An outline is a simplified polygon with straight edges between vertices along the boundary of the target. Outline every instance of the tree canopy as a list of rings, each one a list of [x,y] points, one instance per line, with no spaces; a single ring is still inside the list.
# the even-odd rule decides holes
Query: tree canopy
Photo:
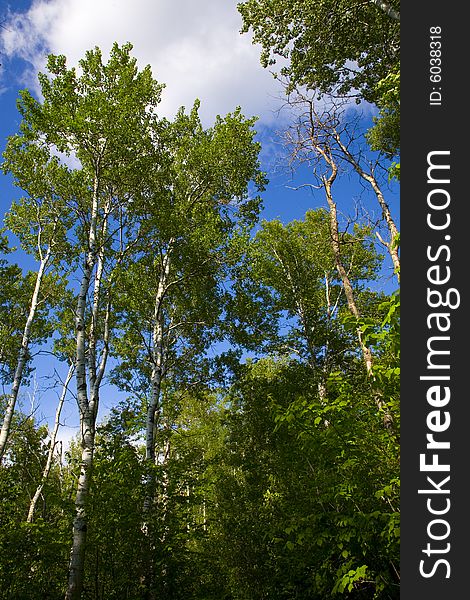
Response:
[[[301,85],[320,93],[351,94],[375,102],[377,98],[376,86],[399,62],[399,2],[358,2],[354,0],[335,1],[301,0],[248,0],[237,5],[243,19],[243,31],[253,30],[253,43],[260,43],[262,47],[261,63],[265,68],[280,62],[280,74],[287,76],[290,87]]]

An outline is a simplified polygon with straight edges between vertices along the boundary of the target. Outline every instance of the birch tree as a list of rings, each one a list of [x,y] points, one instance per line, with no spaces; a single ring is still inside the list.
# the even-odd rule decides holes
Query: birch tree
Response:
[[[12,419],[29,356],[29,349],[33,334],[33,327],[39,307],[46,301],[47,295],[42,288],[54,285],[52,278],[47,279],[47,270],[63,255],[66,232],[70,222],[67,209],[63,199],[64,186],[68,171],[57,159],[51,156],[48,149],[30,141],[26,135],[21,134],[11,138],[4,153],[3,171],[13,175],[17,185],[27,192],[28,196],[13,204],[5,219],[6,224],[10,231],[18,236],[24,250],[33,256],[39,263],[36,271],[20,345],[13,374],[11,389],[6,407],[0,435],[0,460],[4,457]]]
[[[105,373],[110,344],[112,289],[118,257],[131,242],[132,219],[127,207],[133,188],[142,176],[142,158],[146,156],[151,143],[150,126],[154,119],[161,88],[154,80],[148,67],[139,72],[134,58],[130,56],[131,44],[120,47],[114,44],[107,64],[103,64],[101,51],[97,48],[88,52],[79,64],[79,70],[67,68],[65,56],[49,56],[47,67],[50,75],[40,74],[39,79],[43,99],[40,103],[27,91],[23,92],[19,107],[23,118],[22,133],[29,140],[41,143],[67,156],[79,166],[69,175],[67,201],[74,218],[73,241],[68,259],[77,270],[78,279],[75,308],[76,349],[75,356],[77,399],[80,417],[82,458],[75,503],[76,507],[67,594],[66,599],[77,599],[81,596],[86,535],[86,501],[90,487],[96,421],[99,404],[99,390]]]
[[[366,370],[372,382],[374,382],[372,349],[366,339],[360,323],[362,316],[344,256],[344,239],[339,226],[338,208],[334,193],[334,186],[340,172],[342,158],[348,165],[352,165],[359,175],[369,183],[377,196],[389,228],[391,237],[390,242],[386,245],[399,278],[398,232],[373,173],[366,173],[349,148],[343,141],[338,129],[340,122],[338,116],[334,110],[330,112],[326,110],[320,118],[312,101],[301,97],[300,104],[304,111],[300,114],[298,122],[288,136],[292,149],[292,160],[307,161],[312,168],[312,174],[317,184],[312,186],[324,191],[329,213],[330,242],[337,271],[340,277],[349,310],[356,323],[355,328]],[[384,415],[384,425],[389,429],[392,425],[392,417],[381,396],[380,390],[376,388],[373,395],[378,408]]]
[[[384,179],[386,168],[375,153],[369,153],[365,143],[365,137],[358,124],[359,115],[351,115],[346,106],[335,102],[325,104],[319,109],[313,97],[295,91],[287,101],[296,116],[294,125],[285,133],[285,140],[292,153],[291,162],[309,162],[318,171],[317,183],[324,187],[323,175],[318,167],[321,162],[330,169],[330,189],[339,176],[348,171],[357,174],[360,183],[366,186],[377,201],[380,211],[380,219],[384,224],[386,233],[381,233],[379,226],[376,231],[376,236],[389,254],[398,283],[400,277],[399,230],[388,201],[386,188],[387,183]]]
[[[158,433],[163,424],[161,418],[164,381],[169,381],[168,385],[184,387],[198,382],[207,370],[206,351],[215,339],[214,333],[222,313],[223,290],[221,283],[227,275],[234,253],[231,242],[244,229],[253,223],[259,209],[259,198],[249,198],[248,191],[249,182],[258,190],[264,186],[264,178],[259,169],[258,159],[259,145],[254,142],[253,119],[245,119],[238,110],[224,118],[218,117],[213,127],[204,129],[198,116],[199,103],[188,113],[181,109],[172,123],[168,122],[160,133],[160,143],[164,146],[163,172],[160,163],[150,171],[149,187],[134,207],[141,221],[139,242],[135,248],[140,258],[127,268],[127,273],[123,276],[122,317],[123,333],[115,343],[116,350],[122,358],[122,363],[116,372],[117,382],[126,389],[140,389],[146,403],[146,460],[149,467],[148,491],[144,508],[144,531],[150,527],[149,512],[154,500],[155,479],[153,467],[158,460],[160,452],[167,454],[158,444]],[[140,379],[138,386],[131,383],[133,377]],[[148,585],[152,589],[152,577],[150,573]]]

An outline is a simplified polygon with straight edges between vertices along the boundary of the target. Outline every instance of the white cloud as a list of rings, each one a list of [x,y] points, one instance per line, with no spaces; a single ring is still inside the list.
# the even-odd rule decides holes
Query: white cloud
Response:
[[[161,104],[161,113],[171,118],[180,105],[191,107],[195,98],[201,98],[201,114],[205,123],[209,124],[216,114],[225,114],[240,105],[246,115],[260,115],[265,124],[275,120],[273,109],[277,104],[279,88],[269,72],[259,65],[259,49],[251,44],[250,35],[240,34],[241,18],[236,8],[236,0],[107,0],[34,0],[27,13],[12,13],[8,15],[7,30],[2,30],[3,52],[10,57],[19,57],[29,62],[34,69],[26,72],[26,77],[44,68],[46,54],[50,52],[67,56],[70,65],[75,65],[88,49],[98,45],[106,56],[115,40],[119,43],[131,42],[140,65],[150,64],[156,79],[166,85]]]

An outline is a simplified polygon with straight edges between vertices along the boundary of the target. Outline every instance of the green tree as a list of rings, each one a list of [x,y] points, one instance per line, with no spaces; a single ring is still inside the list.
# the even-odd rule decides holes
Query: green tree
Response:
[[[254,343],[266,352],[295,357],[309,365],[320,389],[324,388],[329,373],[342,359],[343,354],[356,346],[343,327],[339,317],[348,308],[348,299],[344,291],[331,243],[330,218],[326,209],[308,210],[303,221],[293,221],[284,226],[280,221],[263,222],[248,250],[243,264],[237,271],[238,278],[234,286],[235,292],[230,316],[235,325],[234,338],[242,343],[253,336]],[[381,259],[375,252],[369,229],[356,227],[354,232],[341,234],[341,245],[344,263],[348,271],[351,288],[366,312],[374,311],[372,296],[365,291],[365,282],[374,278]],[[252,312],[259,308],[253,298],[258,298],[265,310],[258,316]],[[271,328],[265,327],[265,312],[271,318]]]
[[[357,362],[343,365],[344,378],[330,377],[328,383],[328,403],[321,399],[308,367],[295,361],[262,359],[243,368],[228,395],[232,406],[227,421],[228,437],[214,484],[215,500],[209,510],[212,540],[218,544],[219,565],[233,598],[328,598],[343,594],[349,598],[398,598],[398,477],[397,441],[392,433],[383,428],[381,417],[371,400],[370,386]]]
[[[198,100],[190,110],[180,109],[173,120],[159,119],[156,113],[161,91],[148,67],[140,71],[128,45],[114,45],[107,63],[98,48],[88,52],[77,70],[68,67],[64,56],[49,56],[48,74],[40,74],[41,101],[24,91],[18,104],[23,119],[18,134],[9,140],[2,165],[26,195],[11,206],[4,223],[39,267],[26,275],[9,259],[7,237],[0,237],[0,362],[3,382],[14,389],[1,398],[0,413],[5,416],[0,484],[0,589],[11,599],[142,599],[259,600],[347,598],[391,600],[398,597],[399,515],[399,293],[388,297],[369,288],[381,265],[372,227],[342,220],[333,185],[343,171],[354,175],[375,194],[388,229],[382,240],[399,274],[398,233],[370,157],[347,114],[334,103],[319,116],[316,102],[297,92],[288,97],[299,108],[290,136],[294,159],[312,166],[313,189],[323,189],[326,209],[308,210],[303,220],[263,222],[253,235],[266,179],[260,168],[253,118],[245,118],[239,108],[205,128],[200,121]],[[245,24],[265,46],[264,63],[285,54],[291,87],[304,85],[324,94],[357,92],[383,110],[368,142],[390,160],[397,155],[396,118],[398,4],[373,1],[365,4],[250,0],[239,5]],[[33,353],[41,346],[70,368],[64,387],[50,382],[60,400],[51,433],[15,409],[15,401],[33,366]],[[56,445],[61,406],[73,375],[81,427],[64,460]],[[98,425],[100,389],[106,377],[128,396]],[[383,427],[385,414],[394,427]]]
[[[260,198],[250,198],[247,191],[250,181],[258,191],[265,184],[258,162],[259,144],[254,142],[253,119],[244,119],[239,109],[223,118],[218,116],[213,127],[204,129],[200,121],[197,101],[188,115],[182,108],[172,123],[158,123],[162,161],[149,166],[147,184],[140,198],[136,198],[133,209],[138,216],[140,237],[135,246],[136,258],[120,279],[121,291],[119,303],[120,335],[113,345],[121,363],[114,371],[114,381],[124,389],[134,389],[144,400],[146,407],[146,457],[149,467],[148,487],[144,510],[148,513],[155,498],[156,481],[153,466],[165,449],[157,445],[159,427],[165,427],[162,418],[162,399],[164,390],[173,390],[196,384],[208,376],[207,350],[220,334],[218,323],[222,316],[224,295],[223,283],[236,256],[237,243],[244,230],[253,224],[259,209]],[[155,573],[148,573],[148,587],[152,590]],[[154,545],[153,534],[149,530],[149,545]],[[143,528],[152,527],[149,520]]]
[[[24,280],[31,286],[25,317],[21,317],[23,328],[20,345],[14,359],[15,363],[12,376],[11,390],[4,414],[0,436],[0,461],[5,452],[14,410],[29,358],[29,347],[34,340],[45,339],[52,333],[52,327],[45,324],[43,316],[46,311],[44,303],[51,309],[51,293],[57,301],[57,292],[53,291],[54,286],[63,286],[56,268],[49,274],[50,267],[57,264],[63,256],[66,234],[70,221],[63,192],[68,173],[67,168],[61,165],[56,157],[52,157],[48,148],[38,143],[31,143],[24,131],[10,138],[4,153],[3,172],[13,174],[15,184],[27,192],[27,196],[13,203],[5,218],[8,229],[20,239],[22,249],[35,258],[39,263],[36,273],[29,273]]]
[[[132,217],[126,211],[129,199],[142,175],[142,162],[152,144],[150,133],[155,108],[159,100],[161,87],[153,79],[149,67],[139,72],[129,44],[122,47],[115,44],[107,64],[103,64],[101,52],[98,48],[88,52],[80,63],[81,73],[67,67],[65,57],[50,55],[47,66],[50,75],[40,74],[39,79],[43,99],[40,103],[27,91],[22,93],[19,108],[22,115],[21,135],[30,152],[46,147],[43,153],[47,159],[53,148],[77,160],[80,167],[66,171],[63,192],[59,195],[73,216],[73,227],[68,236],[72,241],[66,260],[78,273],[79,282],[75,297],[75,324],[76,340],[75,353],[77,395],[81,424],[82,461],[76,496],[76,512],[67,599],[79,598],[83,584],[83,571],[86,531],[86,501],[89,489],[93,456],[96,418],[99,401],[99,391],[106,367],[111,329],[111,291],[122,256],[132,239]],[[34,156],[34,164],[44,165],[44,156]]]
[[[280,73],[288,78],[290,88],[305,86],[320,93],[351,94],[375,103],[377,98],[377,85],[399,62],[399,1],[385,2],[380,1],[358,2],[347,0],[337,1],[299,0],[248,0],[237,5],[243,19],[243,32],[253,30],[253,42],[262,44],[261,64],[265,67],[272,65],[278,60],[281,64]]]
[[[2,524],[0,539],[0,549],[2,558],[0,562],[0,585],[2,598],[32,600],[49,599],[58,600],[63,597],[70,543],[70,519],[73,513],[73,504],[67,497],[59,461],[55,458],[47,481],[43,487],[42,494],[37,503],[36,520],[34,524],[26,523],[29,504],[46,463],[48,451],[47,428],[36,424],[33,418],[17,410],[13,416],[9,447],[0,472],[0,520]]]

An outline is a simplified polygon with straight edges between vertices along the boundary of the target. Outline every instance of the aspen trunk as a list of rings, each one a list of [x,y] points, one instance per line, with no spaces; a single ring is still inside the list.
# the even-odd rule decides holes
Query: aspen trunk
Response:
[[[344,144],[338,134],[335,130],[334,137],[339,147],[349,162],[356,171],[371,187],[375,194],[382,211],[383,217],[387,225],[390,237],[390,241],[386,242],[379,238],[386,247],[390,255],[398,281],[400,281],[400,263],[397,240],[399,232],[391,213],[390,209],[386,201],[379,184],[373,172],[366,172],[362,167],[358,161]]]
[[[325,143],[316,133],[319,124],[320,130],[325,129],[317,121],[313,103],[309,101],[309,136],[312,146],[330,168],[331,172],[329,176],[322,175],[321,180],[324,187],[329,208],[329,221],[331,242],[336,268],[341,279],[350,312],[357,320],[361,317],[355,300],[353,288],[347,272],[342,261],[341,244],[337,216],[337,208],[332,195],[332,187],[338,174],[338,167],[329,143]],[[388,207],[373,174],[366,173],[355,158],[344,144],[334,126],[328,125],[329,134],[336,142],[342,153],[363,179],[369,182],[377,196],[390,232],[391,242],[386,245],[391,255],[397,275],[399,279],[399,268],[398,249],[395,244],[398,232]],[[367,373],[373,383],[374,379],[373,368],[373,358],[371,350],[364,342],[361,329],[357,327],[356,331]],[[393,425],[393,420],[391,415],[384,404],[380,390],[374,389],[373,394],[376,407],[384,414],[383,421],[385,427],[390,429]]]
[[[75,365],[71,364],[64,383],[63,386],[61,395],[56,410],[53,430],[51,436],[50,444],[46,464],[43,471],[41,480],[31,501],[28,513],[27,520],[28,523],[33,522],[35,509],[38,500],[42,492],[45,483],[49,475],[52,465],[55,448],[56,444],[56,440],[60,424],[60,416],[67,392],[69,384],[73,375]]]
[[[91,473],[93,458],[95,431],[95,407],[90,406],[88,396],[86,370],[86,346],[85,313],[87,296],[91,281],[92,274],[96,261],[96,238],[98,211],[99,193],[98,178],[95,177],[87,253],[78,298],[75,318],[76,326],[76,374],[77,400],[80,416],[82,454],[80,472],[77,488],[75,503],[76,514],[73,523],[73,540],[70,559],[68,585],[65,600],[80,600],[83,584],[85,549],[87,522],[85,505],[90,485]]]
[[[336,268],[340,276],[350,312],[357,320],[361,317],[355,300],[353,288],[345,267],[342,262],[341,247],[337,217],[337,208],[332,195],[332,185],[336,175],[336,169],[334,169],[331,177],[323,179],[329,210],[329,217],[331,241]],[[366,367],[367,373],[370,374],[372,370],[372,354],[369,348],[364,344],[361,331],[357,328],[357,334]]]
[[[153,363],[151,377],[151,394],[147,411],[146,434],[146,460],[153,464],[156,460],[155,442],[158,423],[158,415],[160,411],[160,399],[163,365],[163,315],[161,311],[161,299],[157,295],[154,326],[153,333]]]
[[[334,177],[328,179],[324,177],[324,182],[328,204],[330,211],[330,232],[337,270],[340,275],[348,304],[349,309],[356,319],[360,319],[360,313],[355,301],[353,288],[341,259],[341,248],[338,228],[336,204],[333,199],[332,194],[331,187]],[[356,331],[366,367],[367,375],[373,379],[373,358],[371,350],[364,342],[361,330],[358,328]],[[376,389],[374,392],[374,400],[379,411],[384,412],[383,419],[384,426],[388,429],[392,427],[393,423],[392,417],[384,405],[380,391]]]
[[[51,249],[49,245],[46,253],[41,259],[36,278],[35,287],[32,295],[29,312],[23,333],[18,359],[11,390],[5,411],[4,419],[0,433],[0,463],[4,456],[9,435],[13,416],[27,358],[32,326],[37,309],[39,300],[39,294],[44,274],[51,256]]]
[[[154,321],[152,339],[153,350],[152,355],[151,394],[147,411],[146,434],[146,460],[151,469],[157,462],[157,458],[155,445],[160,411],[161,387],[164,371],[164,336],[163,303],[167,288],[171,264],[171,240],[166,253],[162,258],[162,261],[159,280],[155,296],[154,311]],[[148,569],[145,577],[149,600],[154,600],[155,596],[154,584],[155,574],[152,556],[155,542],[149,521],[149,512],[155,497],[155,479],[154,475],[150,469],[143,509],[143,519],[142,530],[146,536],[150,551]]]
[[[87,527],[86,502],[90,486],[93,461],[95,431],[94,424],[94,417],[87,409],[87,414],[82,416],[82,445],[81,464],[75,503],[76,513],[73,524],[73,539],[69,570],[69,581],[66,596],[66,600],[80,600],[83,586],[85,550]]]
[[[163,327],[163,316],[162,305],[166,291],[171,263],[171,245],[162,260],[162,266],[158,285],[155,297],[154,318],[154,324],[152,340],[153,346],[153,362],[151,378],[151,396],[147,412],[146,441],[146,459],[155,464],[156,415],[159,407],[161,387],[163,372],[163,358],[164,350],[163,338],[164,334]]]
[[[96,428],[96,420],[99,403],[99,389],[106,367],[108,354],[110,303],[108,303],[104,319],[104,333],[103,337],[104,347],[99,367],[94,366],[90,369],[91,373],[90,397],[87,405],[81,412],[81,425],[82,447],[81,466],[75,502],[76,513],[73,525],[73,540],[70,563],[69,578],[69,586],[65,600],[80,600],[83,587],[84,565],[86,544],[87,520],[86,505],[91,484]],[[100,269],[98,265],[95,281],[95,292],[100,283]],[[86,395],[86,378],[84,383]]]

